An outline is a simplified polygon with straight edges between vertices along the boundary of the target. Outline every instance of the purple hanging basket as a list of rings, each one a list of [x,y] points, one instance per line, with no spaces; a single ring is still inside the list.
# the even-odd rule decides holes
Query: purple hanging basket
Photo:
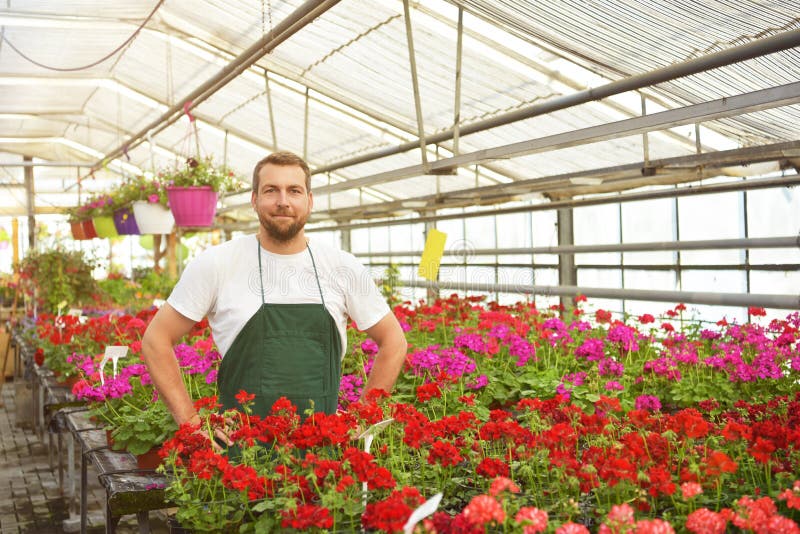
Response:
[[[131,207],[119,208],[114,213],[114,224],[119,235],[138,235],[140,232],[134,215]]]
[[[212,225],[216,214],[217,194],[210,186],[178,187],[167,186],[167,192],[170,208],[174,216],[176,226],[183,227],[208,227]]]

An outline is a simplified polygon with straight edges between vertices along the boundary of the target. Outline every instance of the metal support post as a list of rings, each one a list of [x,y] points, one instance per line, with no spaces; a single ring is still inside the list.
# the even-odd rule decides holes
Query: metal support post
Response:
[[[308,144],[309,122],[309,90],[307,86],[305,90],[304,115],[303,140],[303,159],[307,161],[308,157]]]
[[[270,125],[270,129],[272,137],[272,145],[273,151],[278,151],[278,144],[276,130],[276,123],[274,115],[271,94],[269,79],[269,70],[264,70],[265,89]]]
[[[27,203],[26,201],[28,222],[28,244],[30,250],[35,250],[35,238],[36,234],[35,223],[35,205],[34,186],[33,167],[27,164],[24,168],[24,178]],[[23,160],[26,164],[32,162],[32,157],[24,155]]]
[[[407,41],[409,52],[409,63],[411,74],[415,105],[418,130],[419,146],[421,153],[421,160],[423,169],[427,170],[428,166],[425,135],[417,71],[413,41],[412,25],[411,24],[409,0],[403,0]]]
[[[456,56],[455,88],[454,89],[454,114],[453,137],[452,151],[453,155],[459,155],[460,117],[461,87],[462,52],[463,44],[463,8],[459,5],[458,12]]]
[[[351,247],[351,230],[345,229],[340,232],[340,239],[341,247],[344,251],[351,252],[352,248]]]
[[[574,244],[573,216],[573,212],[571,208],[563,208],[557,210],[557,222],[558,242],[559,246],[570,246]],[[577,286],[577,270],[575,264],[574,253],[563,252],[559,254],[559,284],[562,286]],[[572,304],[571,299],[567,296],[562,295],[560,299],[561,304],[566,308]]]
[[[648,132],[646,131],[642,133],[643,139],[643,152],[644,166],[649,168],[649,147]],[[647,114],[646,107],[646,98],[644,94],[640,93],[641,101],[641,115],[644,116]]]

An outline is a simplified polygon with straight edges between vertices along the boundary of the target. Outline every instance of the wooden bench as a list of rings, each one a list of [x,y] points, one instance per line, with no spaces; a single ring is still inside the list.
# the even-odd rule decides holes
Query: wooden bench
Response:
[[[81,449],[81,483],[80,506],[81,532],[85,532],[87,524],[87,469],[92,464],[98,473],[99,481],[106,491],[105,516],[107,533],[114,532],[121,517],[125,515],[136,514],[140,533],[149,533],[149,511],[168,507],[164,499],[164,488],[167,481],[166,477],[151,470],[138,469],[136,458],[130,453],[111,450],[108,445],[105,430],[89,420],[87,411],[64,411],[66,424]]]

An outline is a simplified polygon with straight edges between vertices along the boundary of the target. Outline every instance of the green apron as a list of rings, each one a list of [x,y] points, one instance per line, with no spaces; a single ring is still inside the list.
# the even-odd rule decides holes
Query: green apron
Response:
[[[245,325],[222,360],[218,375],[218,388],[222,409],[241,408],[235,396],[241,389],[255,395],[252,407],[254,415],[264,416],[269,414],[273,403],[283,396],[296,405],[300,416],[313,405],[314,412],[334,413],[337,409],[341,370],[341,339],[335,322],[326,309],[313,254],[307,245],[322,303],[304,303],[284,304],[266,303],[262,276],[261,247],[257,239],[259,274],[262,305]]]

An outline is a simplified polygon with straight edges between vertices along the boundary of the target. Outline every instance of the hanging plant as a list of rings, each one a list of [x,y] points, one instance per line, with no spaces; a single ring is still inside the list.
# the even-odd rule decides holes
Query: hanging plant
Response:
[[[32,251],[21,261],[20,268],[22,276],[30,281],[31,291],[36,287],[36,295],[43,310],[57,314],[59,304],[65,302],[70,306],[76,306],[92,302],[98,291],[97,285],[91,274],[96,265],[85,257],[81,251],[68,251],[59,247],[45,252]]]

